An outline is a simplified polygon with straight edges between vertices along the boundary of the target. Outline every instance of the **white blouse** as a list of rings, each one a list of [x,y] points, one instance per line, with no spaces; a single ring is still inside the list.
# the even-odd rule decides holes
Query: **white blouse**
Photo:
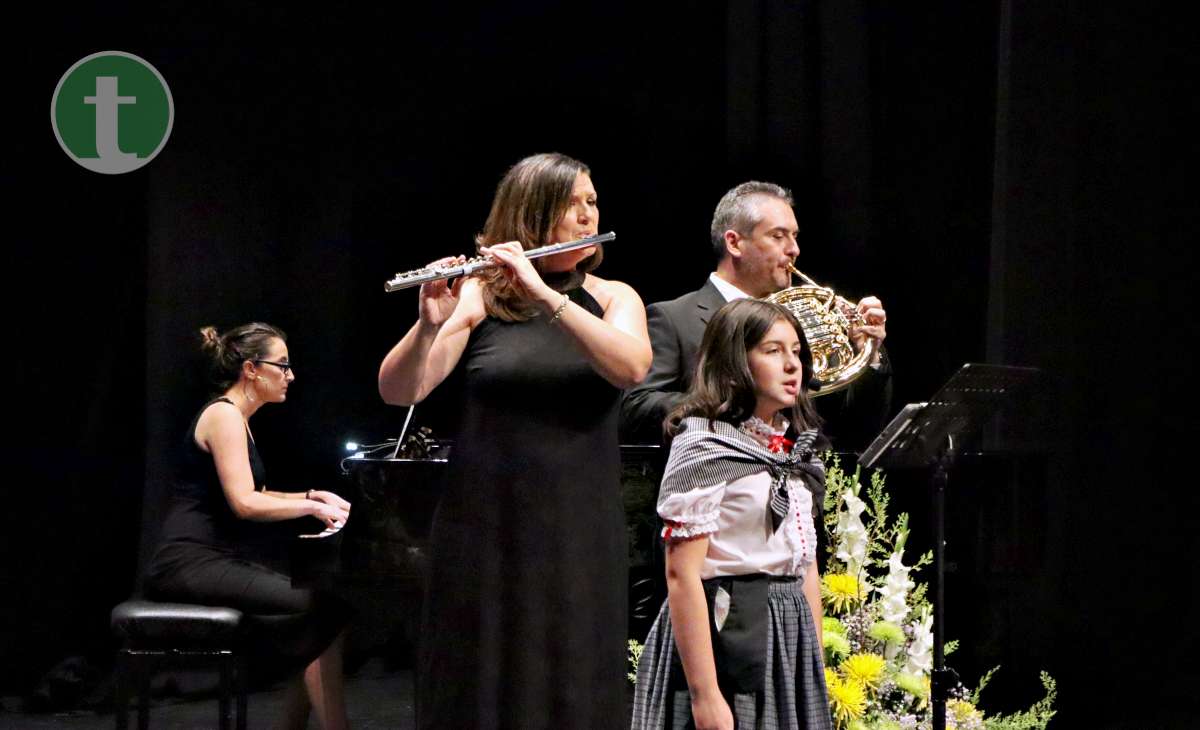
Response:
[[[658,504],[658,512],[666,524],[662,536],[668,540],[707,535],[709,543],[700,578],[758,573],[783,576],[801,576],[815,559],[817,542],[812,507],[812,494],[797,476],[787,480],[789,514],[778,530],[774,531],[768,501],[773,479],[765,468],[759,472],[731,481],[667,496]]]

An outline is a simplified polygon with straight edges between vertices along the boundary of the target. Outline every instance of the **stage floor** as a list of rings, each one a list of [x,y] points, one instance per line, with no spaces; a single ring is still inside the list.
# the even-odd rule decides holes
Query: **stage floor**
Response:
[[[346,680],[346,691],[350,725],[357,730],[410,730],[414,727],[412,671],[408,670],[387,670],[379,660],[371,660]],[[87,730],[110,730],[115,726],[112,712],[99,713],[88,711],[53,714],[24,714],[13,711],[21,705],[18,697],[5,697],[0,701],[5,709],[0,712],[0,730],[46,730],[50,729]],[[217,703],[215,695],[182,700],[174,697],[156,698],[151,705],[150,728],[171,728],[212,730],[217,724]],[[281,686],[253,692],[248,697],[248,728],[268,727],[279,714],[284,700],[284,690]],[[130,726],[136,728],[136,715],[131,706]],[[310,717],[309,727],[316,728],[316,722]]]

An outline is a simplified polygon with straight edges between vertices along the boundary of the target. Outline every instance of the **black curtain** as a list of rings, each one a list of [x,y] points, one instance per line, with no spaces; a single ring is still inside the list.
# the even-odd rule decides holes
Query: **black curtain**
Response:
[[[950,632],[964,643],[955,659],[969,684],[995,662],[1006,664],[985,706],[1010,710],[1037,697],[1036,670],[1045,667],[1061,680],[1064,718],[1114,718],[1147,693],[1181,691],[1192,671],[1163,682],[1145,642],[1176,667],[1195,654],[1195,631],[1160,626],[1159,616],[1185,617],[1195,572],[1182,557],[1194,499],[1169,445],[1186,423],[1181,357],[1138,359],[1188,339],[1183,266],[1183,190],[1185,40],[1170,16],[1149,7],[1096,9],[1076,2],[961,4],[755,0],[682,6],[616,3],[599,10],[530,3],[484,10],[325,7],[308,11],[251,6],[118,8],[41,23],[16,45],[13,66],[25,69],[9,115],[21,140],[16,165],[0,167],[10,224],[8,310],[15,326],[7,365],[15,391],[8,494],[21,513],[4,542],[4,600],[0,687],[21,693],[63,655],[108,660],[107,609],[130,593],[162,519],[172,451],[206,393],[195,351],[198,327],[264,319],[287,330],[298,379],[287,405],[263,410],[253,424],[274,486],[289,490],[336,485],[343,441],[378,441],[398,433],[404,411],[383,406],[374,391],[377,362],[415,318],[415,296],[381,292],[385,278],[443,255],[469,252],[504,168],[527,154],[556,149],[589,162],[600,197],[602,229],[619,233],[600,274],[628,282],[650,303],[699,287],[712,266],[706,228],[721,193],[746,178],[773,180],[794,189],[802,231],[800,268],[849,297],[878,294],[887,306],[898,404],[925,398],[964,361],[985,361],[1044,367],[1047,389],[994,433],[991,445],[1019,454],[1001,466],[976,468],[952,499]],[[172,87],[177,121],[165,150],[145,169],[117,178],[90,174],[63,156],[45,120],[57,78],[78,58],[106,47],[134,52],[155,64]],[[456,401],[445,391],[417,409],[417,421],[448,437]],[[907,508],[926,513],[920,479],[892,476]]]
[[[24,693],[47,668],[64,656],[105,652],[108,644],[108,610],[130,593],[133,573],[130,568],[139,539],[145,429],[146,370],[143,352],[147,213],[145,176],[90,176],[62,153],[48,123],[51,95],[59,78],[75,61],[96,50],[77,18],[46,25],[33,24],[3,52],[6,66],[14,70],[3,128],[10,143],[6,163],[0,166],[0,197],[3,201],[5,283],[0,289],[6,321],[3,373],[8,392],[3,452],[5,524],[0,533],[0,694]]]
[[[1198,507],[1186,457],[1195,404],[1184,374],[1188,358],[1170,354],[1191,337],[1179,325],[1191,308],[1184,214],[1194,123],[1184,82],[1194,65],[1190,33],[1172,8],[1155,3],[1124,6],[1006,1],[1001,4],[988,334],[989,359],[1042,366],[1051,375],[1027,422],[1005,424],[1014,440],[1041,445],[1048,455],[1046,566],[1022,608],[1029,653],[1044,656],[1060,678],[1064,704],[1081,726],[1186,727],[1195,723],[1185,703],[1196,677],[1197,632],[1186,624],[1195,613],[1192,516]],[[1147,643],[1147,626],[1166,639]]]

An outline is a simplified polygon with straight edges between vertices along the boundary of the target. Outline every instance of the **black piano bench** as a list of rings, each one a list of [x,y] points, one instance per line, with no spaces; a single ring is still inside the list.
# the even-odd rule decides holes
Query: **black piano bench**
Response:
[[[131,688],[138,697],[138,729],[148,729],[150,683],[155,672],[169,663],[215,663],[220,671],[219,730],[229,730],[232,724],[231,700],[236,688],[237,704],[237,730],[245,730],[247,697],[244,657],[238,652],[242,613],[232,608],[135,600],[130,600],[116,606],[111,613],[111,626],[115,636],[124,643],[118,654],[115,676],[115,714],[117,730],[126,730],[128,726],[127,707]]]

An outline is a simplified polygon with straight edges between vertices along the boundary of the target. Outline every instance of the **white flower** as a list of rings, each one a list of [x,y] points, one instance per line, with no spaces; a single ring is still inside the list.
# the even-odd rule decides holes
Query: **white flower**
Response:
[[[879,603],[881,611],[880,617],[884,620],[898,625],[902,625],[910,610],[906,600],[908,592],[914,588],[916,584],[909,578],[910,566],[905,566],[902,562],[902,553],[898,551],[891,555],[888,562],[889,572],[882,585],[878,590],[881,595]]]
[[[910,674],[928,676],[932,667],[932,659],[933,637],[932,631],[933,617],[931,612],[927,606],[919,618],[912,623],[913,638],[906,650],[907,662],[903,671]]]
[[[883,582],[882,586],[876,589],[881,594],[877,604],[880,609],[880,619],[901,626],[911,610],[906,601],[909,591],[916,586],[909,576],[911,566],[905,566],[902,561],[902,550],[896,550],[888,560],[889,572]],[[888,645],[885,650],[885,657],[890,660],[895,659],[901,649],[896,645]]]
[[[860,516],[867,506],[850,488],[841,494],[846,509],[839,511],[837,525],[835,529],[839,539],[835,554],[836,558],[846,564],[849,575],[858,576],[866,559],[868,544],[868,534]]]

